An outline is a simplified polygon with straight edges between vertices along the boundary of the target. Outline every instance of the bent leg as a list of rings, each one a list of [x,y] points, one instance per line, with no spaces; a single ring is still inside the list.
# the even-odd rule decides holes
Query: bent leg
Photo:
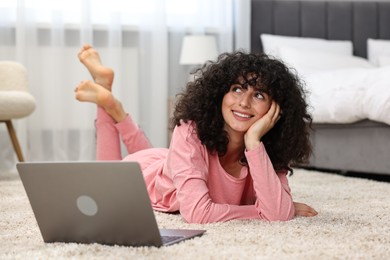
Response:
[[[152,146],[150,142],[144,133],[138,126],[131,118],[130,116],[127,116],[126,119],[121,122],[116,124],[116,128],[123,142],[124,143],[129,154],[145,149],[152,148]]]
[[[102,160],[117,159],[121,159],[120,146],[118,135],[119,134],[129,153],[133,153],[147,148],[151,148],[151,144],[141,129],[134,123],[130,117],[124,110],[120,101],[112,95],[111,91],[114,74],[112,69],[102,65],[99,53],[89,45],[84,45],[78,55],[80,62],[83,63],[90,73],[94,80],[94,82],[86,80],[80,83],[75,89],[76,95],[76,99],[80,101],[94,103],[98,105],[98,116],[95,123],[97,134],[97,158]]]
[[[122,159],[120,143],[119,134],[115,126],[116,122],[102,107],[98,106],[97,113],[97,118],[95,122],[96,134],[96,160],[120,160]]]

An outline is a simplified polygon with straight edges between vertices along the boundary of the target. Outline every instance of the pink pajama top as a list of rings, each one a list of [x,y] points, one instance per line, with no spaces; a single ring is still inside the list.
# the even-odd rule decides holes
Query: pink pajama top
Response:
[[[248,166],[243,166],[239,177],[235,178],[227,173],[220,164],[218,153],[210,153],[198,138],[194,129],[196,125],[192,122],[184,123],[174,129],[169,149],[163,148],[152,148],[147,138],[129,116],[122,122],[116,123],[103,109],[99,108],[96,122],[97,138],[97,160],[121,160],[120,143],[121,138],[129,153],[123,160],[136,161],[141,165],[153,209],[164,212],[179,212],[186,221],[192,223],[206,223],[239,219],[262,219],[271,221],[292,219],[294,215],[294,207],[287,178],[287,172],[280,172],[276,173],[262,143],[256,149],[244,151],[248,162]]]

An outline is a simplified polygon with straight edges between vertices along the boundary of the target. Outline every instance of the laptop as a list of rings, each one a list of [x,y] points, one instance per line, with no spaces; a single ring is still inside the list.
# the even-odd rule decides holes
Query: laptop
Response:
[[[174,229],[159,229],[154,214],[140,167],[137,162],[128,162],[118,161],[114,162],[101,161],[97,162],[23,162],[16,165],[44,241],[48,243],[55,242],[96,243],[111,245],[136,246],[154,246],[158,247],[173,244],[191,238],[202,235],[206,230]]]

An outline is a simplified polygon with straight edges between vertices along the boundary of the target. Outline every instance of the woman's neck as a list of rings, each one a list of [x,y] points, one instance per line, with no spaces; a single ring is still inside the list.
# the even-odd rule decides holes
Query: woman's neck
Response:
[[[240,143],[235,143],[231,141],[229,141],[227,148],[226,154],[222,157],[225,157],[227,161],[233,162],[238,161],[240,161],[244,155],[244,153],[245,147],[244,142]]]
[[[229,142],[227,146],[227,150],[226,155],[236,160],[240,160],[243,156],[244,151],[245,149],[244,134],[232,134],[230,133],[228,139],[229,137]]]
[[[221,156],[220,159],[221,166],[225,169],[226,172],[235,177],[239,177],[241,170],[242,166],[242,162],[241,162],[244,155],[245,146],[243,137],[242,135],[240,139],[237,135],[233,136],[229,136],[229,141],[225,155]]]

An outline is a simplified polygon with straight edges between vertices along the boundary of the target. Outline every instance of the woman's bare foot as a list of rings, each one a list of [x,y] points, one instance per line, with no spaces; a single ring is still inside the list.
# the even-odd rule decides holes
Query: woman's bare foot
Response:
[[[103,66],[98,52],[91,46],[86,43],[81,49],[78,55],[80,62],[84,64],[90,73],[96,83],[102,86],[111,92],[111,89],[114,77],[114,71],[110,68]]]
[[[104,87],[100,85],[89,80],[85,80],[80,83],[75,89],[75,96],[77,100],[84,102],[91,102],[96,104],[102,107],[106,110],[108,114],[112,116],[116,122],[121,122],[126,118],[127,114],[123,109],[122,104],[113,96],[111,92]]]

